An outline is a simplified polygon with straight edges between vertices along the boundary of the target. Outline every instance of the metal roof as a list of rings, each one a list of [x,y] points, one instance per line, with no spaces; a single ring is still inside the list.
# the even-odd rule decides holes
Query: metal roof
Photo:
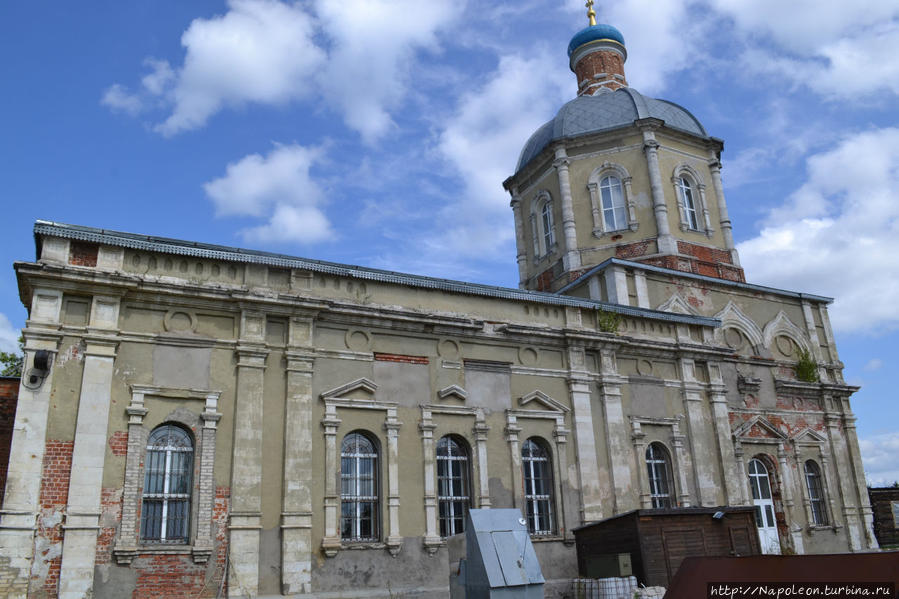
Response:
[[[686,109],[672,102],[646,97],[634,89],[625,87],[613,92],[605,88],[594,95],[580,96],[562,106],[554,118],[540,127],[528,140],[522,150],[516,168],[517,173],[546,148],[551,142],[619,128],[631,125],[636,120],[650,117],[663,120],[667,127],[683,131],[702,138],[709,138],[708,134],[700,122]]]
[[[42,220],[37,220],[34,227],[35,241],[40,255],[41,235],[71,239],[139,250],[242,263],[262,264],[277,267],[298,269],[370,281],[382,282],[454,293],[551,305],[604,310],[630,316],[673,322],[718,327],[721,321],[713,318],[664,312],[550,293],[471,283],[296,257],[281,254],[189,241],[143,235]]]
[[[557,293],[564,293],[587,282],[588,278],[592,275],[602,271],[612,265],[618,265],[630,268],[638,268],[646,271],[678,276],[710,283],[795,298],[828,303],[835,301],[830,297],[791,291],[765,286],[734,281],[696,274],[689,272],[677,271],[644,263],[614,258],[610,258],[584,273],[576,280],[563,287]]]

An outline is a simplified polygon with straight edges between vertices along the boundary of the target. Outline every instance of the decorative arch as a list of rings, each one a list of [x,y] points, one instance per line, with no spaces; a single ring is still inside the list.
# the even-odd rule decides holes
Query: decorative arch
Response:
[[[794,323],[790,319],[782,309],[773,320],[765,325],[763,333],[764,346],[770,350],[774,349],[773,343],[778,336],[783,336],[787,337],[801,349],[815,355],[812,350],[804,331]]]
[[[597,237],[623,230],[637,231],[638,227],[636,216],[636,208],[631,187],[632,178],[624,166],[616,163],[606,161],[592,172],[588,180],[587,186],[590,193],[593,222],[593,234]],[[603,183],[606,178],[617,180],[617,188],[620,192],[620,211],[616,212],[614,203],[607,205],[613,198],[614,191],[609,190],[604,194]],[[611,210],[613,226],[609,226],[606,212]]]
[[[700,316],[701,314],[680,295],[678,293],[674,293],[670,298],[658,306],[656,310],[688,315]]]
[[[715,330],[715,340],[721,343],[728,344],[726,337],[726,328],[732,328],[737,329],[750,343],[755,354],[760,353],[761,347],[768,346],[763,342],[764,338],[763,332],[753,320],[744,313],[734,301],[730,300],[723,310],[722,310],[713,317],[719,319],[722,323],[721,327]]]
[[[704,180],[696,169],[684,162],[675,167],[671,180],[677,201],[680,219],[680,227],[682,231],[699,231],[710,237],[714,231],[712,227],[705,191],[706,187]]]

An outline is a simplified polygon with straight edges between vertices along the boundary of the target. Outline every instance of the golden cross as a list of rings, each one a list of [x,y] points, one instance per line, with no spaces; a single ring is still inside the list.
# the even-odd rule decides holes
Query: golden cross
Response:
[[[593,8],[594,0],[586,0],[586,6],[588,9],[587,17],[588,16],[590,26],[596,26],[596,13]]]

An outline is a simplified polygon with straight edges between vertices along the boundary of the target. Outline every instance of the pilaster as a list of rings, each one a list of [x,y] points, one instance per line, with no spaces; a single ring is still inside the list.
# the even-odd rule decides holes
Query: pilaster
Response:
[[[314,355],[311,347],[314,323],[311,317],[295,316],[289,320],[289,345],[285,355],[287,372],[284,429],[285,449],[281,522],[281,585],[283,594],[311,593],[312,530],[312,506],[311,489],[313,480],[312,447],[312,383]]]
[[[826,414],[825,419],[829,441],[831,446],[831,453],[834,457],[833,465],[835,470],[842,502],[842,512],[851,551],[859,551],[863,548],[862,541],[864,537],[862,524],[859,520],[859,507],[855,500],[857,492],[853,483],[854,473],[850,471],[851,465],[846,463],[841,463],[840,456],[849,457],[846,439],[841,428],[841,417],[836,414]]]
[[[517,251],[516,258],[519,275],[519,287],[524,289],[528,278],[527,271],[527,257],[524,233],[523,219],[521,209],[521,199],[518,193],[518,187],[513,187],[511,191],[512,195],[512,199],[510,205],[513,211],[515,230],[516,247]]]
[[[232,461],[230,535],[230,566],[228,572],[228,592],[231,597],[254,596],[258,593],[259,547],[261,526],[263,389],[265,364],[268,353],[264,345],[265,317],[263,313],[250,309],[244,309],[241,319],[241,336],[236,350],[237,366],[237,385],[235,403],[235,429]]]
[[[563,223],[563,234],[565,245],[563,256],[563,262],[565,270],[570,272],[581,267],[581,262],[577,244],[575,219],[574,215],[569,172],[569,160],[564,146],[558,146],[555,151],[555,159],[553,166],[557,169],[560,186],[561,207]]]
[[[586,370],[586,355],[583,347],[570,347],[568,359],[571,371],[568,383],[573,416],[573,428],[577,459],[580,494],[579,503],[581,523],[597,521],[603,518],[601,486],[597,453],[591,397],[591,380]]]
[[[730,251],[733,264],[736,266],[740,266],[739,256],[735,247],[732,230],[732,226],[725,199],[721,174],[721,162],[715,157],[708,163],[711,174],[712,185],[716,199],[719,216],[719,221],[724,239],[726,249]]]
[[[62,336],[59,331],[59,318],[62,302],[61,291],[35,287],[32,296],[31,318],[22,332],[25,340],[24,365],[26,373],[32,368],[36,351],[47,351],[50,355],[50,370],[39,385],[19,384],[18,406],[13,427],[6,487],[0,518],[0,554],[9,559],[7,566],[10,578],[8,589],[9,597],[26,597],[34,551],[33,539],[40,507],[39,501],[50,401],[53,386],[55,359]],[[66,241],[64,253],[67,257],[68,245]],[[45,255],[49,251],[45,243]]]
[[[728,410],[725,393],[726,388],[723,383],[718,363],[709,362],[707,365],[710,379],[709,390],[709,400],[711,411],[711,420],[716,442],[719,462],[721,466],[722,484],[725,494],[726,505],[749,505],[749,500],[745,492],[745,483],[746,475],[741,453],[739,458],[736,454],[729,421]]]
[[[89,327],[90,334],[85,337],[84,363],[78,407],[65,521],[59,584],[59,597],[69,599],[88,597],[92,591],[97,538],[101,508],[101,491],[107,439],[113,366],[118,343],[115,333],[119,309],[119,298],[94,296]]]
[[[695,486],[698,494],[699,506],[711,506],[718,505],[718,468],[713,460],[702,459],[702,456],[711,455],[712,447],[708,445],[707,439],[712,438],[707,426],[708,417],[703,405],[702,388],[695,378],[695,362],[691,359],[681,358],[680,363],[681,374],[683,381],[683,392],[684,412],[686,416],[686,431],[692,460]]]
[[[657,119],[641,119],[636,122],[643,134],[644,144],[644,153],[646,157],[649,174],[653,207],[658,235],[658,249],[661,254],[677,254],[676,242],[671,234],[668,219],[668,211],[665,199],[661,173],[658,156],[659,145],[655,138],[654,131],[663,123]]]
[[[618,513],[629,508],[627,500],[631,495],[631,486],[632,474],[629,460],[615,460],[613,456],[625,455],[628,450],[627,427],[624,417],[621,396],[621,387],[627,380],[617,373],[617,361],[614,351],[610,349],[601,349],[600,396],[603,412],[605,438],[610,462],[608,466],[611,487],[614,491],[613,499],[613,513]]]

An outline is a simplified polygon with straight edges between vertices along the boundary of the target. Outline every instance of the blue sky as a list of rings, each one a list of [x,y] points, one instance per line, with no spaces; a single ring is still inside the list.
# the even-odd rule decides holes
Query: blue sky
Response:
[[[580,1],[313,0],[294,3],[263,0],[160,2],[3,3],[0,9],[3,93],[0,97],[0,167],[5,224],[0,242],[0,292],[0,349],[11,349],[27,314],[18,299],[12,261],[34,259],[33,221],[43,219],[261,249],[443,277],[516,286],[511,210],[501,186],[528,135],[576,93],[565,50],[571,35],[587,23]],[[852,399],[870,483],[899,481],[899,409],[890,375],[899,355],[899,5],[891,0],[860,0],[854,3],[765,0],[622,0],[597,5],[599,20],[619,27],[628,43],[627,77],[633,88],[687,106],[713,135],[725,139],[725,190],[748,281],[832,296],[831,314],[848,382],[864,386]]]

